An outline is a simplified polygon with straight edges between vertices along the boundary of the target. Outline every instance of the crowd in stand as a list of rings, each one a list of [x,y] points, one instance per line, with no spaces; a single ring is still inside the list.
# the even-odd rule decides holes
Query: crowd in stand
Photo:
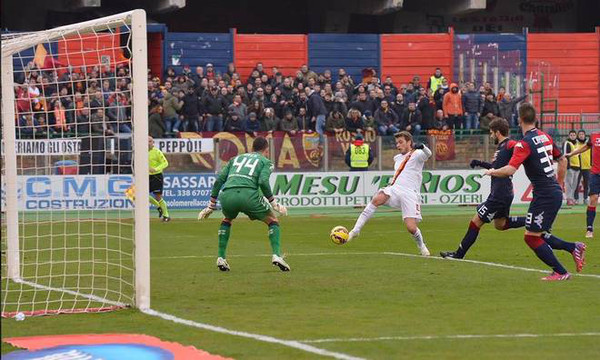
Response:
[[[418,75],[405,83],[395,84],[390,76],[380,78],[374,69],[365,69],[360,80],[354,79],[343,69],[338,69],[336,77],[329,69],[318,75],[305,64],[292,76],[284,76],[277,67],[266,69],[258,62],[247,79],[243,79],[231,63],[225,73],[218,73],[211,63],[194,68],[185,65],[180,74],[170,67],[161,79],[148,71],[149,133],[156,138],[175,136],[182,131],[246,132],[254,135],[260,131],[283,131],[293,135],[300,132],[331,134],[347,131],[354,133],[373,131],[380,135],[390,135],[405,129],[415,134],[428,129],[485,129],[493,117],[503,117],[515,125],[516,104],[526,97],[513,98],[501,87],[496,95],[490,84],[486,83],[479,87],[472,83],[458,85],[447,80],[439,68],[424,82]],[[125,63],[114,66],[69,67],[60,73],[54,70],[41,70],[31,61],[16,78],[15,92],[18,117],[18,137],[71,136],[81,134],[100,134],[107,135],[131,133],[131,80],[128,67]]]
[[[24,138],[57,137],[80,136],[90,134],[101,135],[128,134],[132,132],[131,123],[131,80],[128,67],[125,63],[114,66],[96,66],[89,68],[83,67],[77,68],[69,67],[60,72],[54,69],[40,69],[31,61],[22,71],[15,72],[15,95],[17,119],[17,136]]]
[[[513,98],[502,88],[495,95],[490,84],[486,83],[477,89],[474,83],[466,83],[461,86],[448,82],[438,67],[426,82],[416,75],[409,82],[398,85],[393,82],[391,77],[379,78],[374,69],[365,69],[358,83],[341,67],[335,77],[329,69],[319,74],[302,65],[295,76],[284,76],[277,67],[266,69],[258,62],[247,79],[242,79],[234,64],[230,64],[224,75],[215,71],[213,64],[208,63],[205,67],[198,66],[194,69],[186,65],[180,74],[169,68],[162,83],[159,78],[149,75],[148,94],[151,101],[150,133],[157,138],[183,131],[210,131],[245,132],[253,134],[259,131],[283,131],[292,134],[299,132],[312,132],[333,134],[345,131],[356,133],[372,130],[381,135],[390,135],[405,129],[415,134],[430,129],[485,129],[493,117],[503,117],[515,124],[516,105],[526,97]]]

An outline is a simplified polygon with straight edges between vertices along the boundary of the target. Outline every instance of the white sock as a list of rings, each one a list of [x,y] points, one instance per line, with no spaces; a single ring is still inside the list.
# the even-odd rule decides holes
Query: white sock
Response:
[[[421,232],[419,228],[418,227],[416,231],[413,235],[413,237],[416,243],[419,248],[423,246],[424,246],[424,241]]]
[[[353,229],[351,230],[354,232],[360,233],[361,229],[372,216],[375,212],[377,208],[376,206],[371,203],[369,203],[362,212],[358,218]]]

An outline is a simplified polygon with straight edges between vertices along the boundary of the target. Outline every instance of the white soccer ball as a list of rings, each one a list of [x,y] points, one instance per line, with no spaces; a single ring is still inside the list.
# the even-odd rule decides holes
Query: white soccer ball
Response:
[[[14,317],[16,321],[21,321],[25,320],[25,314],[22,312],[18,312],[20,313],[17,313]]]

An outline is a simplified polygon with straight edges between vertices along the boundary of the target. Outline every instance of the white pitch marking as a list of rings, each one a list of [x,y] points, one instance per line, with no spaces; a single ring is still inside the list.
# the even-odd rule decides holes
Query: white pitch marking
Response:
[[[140,310],[147,315],[158,317],[165,320],[192,327],[229,335],[242,337],[265,342],[277,344],[297,349],[311,353],[343,360],[364,360],[364,359],[341,353],[318,348],[298,341],[278,339],[274,337],[240,331],[230,330],[222,327],[206,324],[184,319],[168,314],[151,309]]]
[[[530,272],[549,273],[551,270],[536,269],[497,263],[463,259],[453,259],[430,256],[426,257],[421,255],[396,252],[323,252],[319,253],[291,253],[286,255],[291,257],[296,256],[328,256],[351,255],[381,255],[400,256],[425,259],[430,259],[444,261],[452,261],[469,263],[524,271]],[[216,256],[210,255],[187,255],[185,256],[175,256],[153,257],[150,259],[184,259],[207,258],[213,258]],[[229,255],[229,257],[269,257],[272,255],[264,254],[259,254],[243,255]],[[571,275],[583,277],[600,278],[600,275],[596,274],[591,274],[571,273]]]
[[[464,259],[456,259],[444,258],[432,256],[428,257],[424,257],[420,255],[403,253],[393,252],[384,252],[388,255],[410,257],[427,258],[432,259],[448,261],[464,262],[489,266],[496,267],[518,270],[532,272],[549,273],[549,270],[537,269],[523,267],[497,263],[480,261]],[[591,274],[571,273],[571,275],[585,277],[600,278],[600,275],[595,274]]]
[[[306,343],[319,343],[342,342],[366,342],[377,341],[400,340],[436,340],[459,339],[473,339],[496,338],[529,338],[552,337],[567,337],[590,336],[600,336],[600,332],[586,332],[584,333],[565,333],[543,334],[492,334],[470,335],[441,335],[419,336],[392,336],[368,338],[341,338],[319,339],[298,340],[299,342]]]

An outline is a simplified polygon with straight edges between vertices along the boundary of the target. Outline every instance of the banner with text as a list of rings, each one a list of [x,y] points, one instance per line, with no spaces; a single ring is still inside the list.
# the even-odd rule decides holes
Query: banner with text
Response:
[[[134,204],[125,197],[124,192],[132,184],[132,177],[128,175],[75,175],[71,176],[52,175],[48,176],[19,176],[18,183],[19,211],[68,210],[95,210],[132,209]],[[391,172],[311,172],[300,173],[286,172],[272,174],[270,180],[274,195],[283,205],[294,207],[362,206],[368,203],[377,190],[386,185],[393,176]],[[490,177],[484,177],[482,171],[472,170],[437,170],[423,172],[423,182],[421,187],[422,205],[465,205],[482,203],[490,193]],[[217,177],[213,174],[165,174],[163,195],[170,209],[201,209],[208,205],[211,189]],[[531,202],[531,186],[523,171],[519,170],[513,178],[515,193],[514,204]],[[5,185],[3,181],[2,186],[2,210],[5,205]]]
[[[80,147],[81,139],[21,139],[16,141],[16,155],[78,155],[80,151]],[[4,143],[2,140],[1,152],[4,156]]]

